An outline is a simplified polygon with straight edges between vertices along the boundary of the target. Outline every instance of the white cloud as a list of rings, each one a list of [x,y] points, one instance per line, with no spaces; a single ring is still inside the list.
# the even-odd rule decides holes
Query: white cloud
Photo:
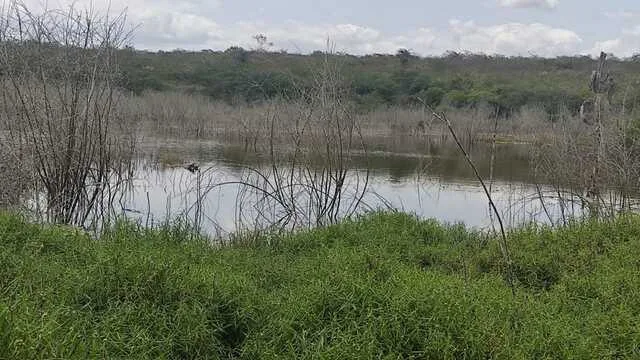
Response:
[[[434,31],[427,28],[423,28],[400,35],[386,35],[375,29],[352,24],[320,25],[308,25],[297,22],[292,22],[282,27],[274,27],[266,28],[263,32],[274,42],[276,47],[282,47],[303,52],[308,52],[316,50],[325,50],[328,40],[335,46],[334,50],[346,52],[353,54],[394,53],[400,48],[408,48],[421,53],[433,53],[433,45],[437,37]]]
[[[559,3],[559,0],[498,0],[498,5],[503,7],[520,8],[539,8],[552,9],[556,8]]]
[[[591,55],[596,55],[600,53],[600,52],[611,53],[621,56],[620,51],[623,47],[623,43],[622,39],[618,38],[617,39],[613,39],[602,41],[597,41],[591,51]]]
[[[591,54],[595,55],[602,51],[613,54],[620,57],[628,57],[640,53],[640,24],[623,30],[622,33],[616,38],[596,42],[590,52]]]
[[[620,37],[612,39],[596,42],[590,52],[593,55],[597,55],[602,51],[613,54],[619,57],[628,57],[640,53],[640,29],[636,28],[636,32],[626,32]]]
[[[176,14],[169,12],[149,12],[140,17],[140,28],[136,31],[134,40],[136,43],[160,46],[162,43],[162,47],[187,48],[221,40],[223,36],[222,30],[218,24],[204,17],[191,14]]]
[[[166,0],[112,0],[106,1],[84,0],[53,0],[46,2],[39,0],[22,0],[31,12],[38,13],[53,9],[66,9],[72,6],[78,11],[92,10],[96,14],[108,14],[112,16],[125,12],[129,26],[135,29],[132,41],[135,46],[139,45],[155,49],[162,49],[183,47],[188,48],[209,42],[213,39],[217,39],[221,34],[221,29],[209,14],[213,14],[220,5],[220,0],[203,1],[199,0],[182,0],[178,1]]]
[[[277,25],[255,22],[241,22],[223,27],[207,19],[176,14],[171,15],[165,14],[161,16],[154,16],[152,22],[146,22],[136,35],[136,48],[155,50],[157,49],[170,50],[178,47],[190,49],[201,49],[208,48],[222,50],[231,46],[241,46],[247,48],[252,48],[258,46],[252,36],[258,34],[264,34],[275,50],[283,49],[294,52],[309,53],[316,50],[326,50],[328,44],[335,51],[359,55],[375,53],[394,53],[400,48],[408,48],[420,54],[434,54],[444,52],[443,48],[435,45],[441,36],[432,29],[422,28],[397,35],[385,34],[374,28],[353,24],[327,24],[313,25],[291,20]]]
[[[347,50],[354,53],[366,53],[371,51],[379,45],[384,39],[381,33],[377,29],[351,24],[340,24],[310,25],[295,21],[290,21],[277,26],[245,22],[236,24],[225,29],[226,39],[244,47],[253,47],[255,43],[250,36],[260,33],[266,35],[269,41],[274,43],[274,47],[278,49],[286,49],[298,52],[308,52],[316,50],[324,50],[327,46],[327,39],[336,44],[336,51]]]
[[[451,21],[448,29],[421,28],[397,34],[387,34],[377,29],[355,24],[334,24],[312,25],[296,21],[291,21],[276,25],[253,22],[243,22],[223,27],[208,19],[176,14],[158,18],[143,28],[137,38],[136,47],[141,48],[170,50],[177,47],[196,49],[208,48],[221,49],[236,45],[248,48],[257,46],[252,36],[259,33],[264,34],[277,50],[284,49],[295,52],[309,53],[315,50],[326,50],[327,40],[334,45],[334,50],[358,55],[376,53],[394,53],[400,48],[407,48],[421,55],[438,55],[450,50],[490,53],[489,54],[554,56],[562,54],[572,55],[579,52],[582,40],[575,32],[538,23],[528,24],[512,23],[488,26],[479,26],[472,22]]]
[[[636,25],[636,26],[630,29],[623,30],[623,34],[634,36],[640,36],[640,25]]]
[[[604,16],[608,18],[617,20],[620,19],[627,20],[632,19],[638,16],[638,14],[630,11],[617,10],[619,11],[608,11],[604,12]]]
[[[538,23],[527,24],[517,23],[511,23],[489,26],[478,26],[473,21],[463,22],[456,20],[450,20],[451,31],[455,34],[455,41],[458,49],[474,52],[483,52],[492,54],[519,55],[525,56],[533,54],[540,56],[555,56],[561,54],[567,54],[572,55],[578,53],[582,40],[575,32],[565,29],[552,27]]]
[[[221,1],[185,0],[110,0],[110,9],[121,9],[127,6],[130,23],[138,26],[134,34],[133,44],[136,48],[154,50],[172,50],[178,48],[193,50],[208,49],[223,50],[231,46],[256,47],[256,42],[252,37],[257,34],[264,34],[274,45],[272,49],[306,53],[316,50],[325,50],[329,39],[334,46],[334,50],[358,55],[376,53],[394,53],[400,48],[407,48],[421,55],[439,55],[448,50],[480,52],[492,54],[553,56],[562,55],[572,55],[580,52],[583,40],[573,31],[538,23],[515,23],[479,25],[471,21],[465,22],[453,20],[443,28],[420,27],[394,33],[356,23],[338,23],[312,24],[295,20],[273,23],[254,21],[223,23],[225,16]],[[559,0],[498,0],[502,6],[552,8],[558,6]],[[88,6],[93,0],[76,0],[77,6]],[[65,4],[72,0],[56,0]],[[615,43],[602,44],[613,48]],[[50,7],[61,7],[50,2]],[[26,0],[34,3],[42,0]]]

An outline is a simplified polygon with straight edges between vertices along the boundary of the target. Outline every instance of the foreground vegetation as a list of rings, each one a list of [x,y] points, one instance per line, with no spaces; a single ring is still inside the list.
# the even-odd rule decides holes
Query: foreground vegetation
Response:
[[[67,227],[29,225],[16,216],[0,216],[0,358],[330,358],[619,358],[640,356],[640,330],[637,326],[640,314],[640,217],[624,217],[610,223],[582,223],[558,230],[528,228],[513,232],[510,237],[516,280],[515,297],[504,280],[504,263],[493,238],[455,226],[445,226],[398,213],[379,213],[326,228],[288,236],[267,236],[217,249],[178,226],[149,231],[128,223],[120,223],[96,241]]]

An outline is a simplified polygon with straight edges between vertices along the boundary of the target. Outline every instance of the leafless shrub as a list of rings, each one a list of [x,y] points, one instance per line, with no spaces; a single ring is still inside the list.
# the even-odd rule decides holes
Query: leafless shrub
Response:
[[[538,142],[542,145],[534,149],[534,173],[540,181],[550,184],[555,188],[555,195],[564,209],[569,209],[578,204],[580,211],[586,211],[591,217],[614,216],[619,212],[635,209],[637,205],[634,200],[640,192],[640,139],[637,132],[636,114],[627,114],[624,109],[616,109],[610,106],[612,79],[607,73],[605,65],[606,55],[602,55],[590,83],[593,93],[591,98],[585,101],[581,113],[555,126],[555,136],[546,136]],[[600,90],[598,82],[602,82],[604,86]]]
[[[265,156],[269,165],[258,168],[246,167],[242,180],[217,185],[239,185],[236,207],[237,229],[242,232],[264,229],[288,230],[332,224],[355,213],[363,204],[363,197],[367,190],[369,175],[368,169],[356,170],[352,169],[351,157],[356,153],[367,153],[351,106],[344,102],[345,92],[336,65],[327,60],[323,68],[318,71],[315,88],[301,96],[301,100],[292,105],[286,105],[284,110],[280,107],[283,103],[271,103],[263,115],[263,125],[258,128],[267,130],[262,135],[267,141]],[[288,145],[286,149],[279,147],[284,140]]]
[[[140,96],[130,96],[123,98],[119,108],[127,118],[138,118],[144,132],[151,135],[164,136],[179,138],[200,138],[213,135],[218,131],[223,119],[231,112],[231,108],[222,104],[214,103],[204,96],[195,94],[188,94],[176,92],[147,92]]]
[[[117,117],[114,110],[119,99],[115,89],[118,79],[116,50],[127,42],[125,14],[112,17],[78,9],[72,6],[65,10],[44,10],[37,13],[30,10],[23,3],[15,1],[5,6],[0,21],[0,64],[3,69],[0,86],[3,125],[7,131],[7,146],[14,152],[31,155],[31,171],[37,175],[37,191],[42,190],[46,196],[46,219],[54,222],[84,225],[89,221],[105,216],[110,202],[115,196],[116,185],[126,177],[132,141],[118,131]]]
[[[497,130],[502,134],[509,134],[526,141],[533,141],[532,134],[537,134],[538,137],[545,138],[553,135],[553,130],[556,126],[556,123],[549,122],[548,114],[542,107],[530,106],[525,106],[516,112],[508,119],[501,119],[502,128]]]
[[[0,134],[0,209],[15,208],[19,206],[22,199],[25,194],[30,188],[33,182],[33,177],[28,169],[29,164],[23,155],[16,153],[6,146],[6,139],[2,141],[2,137]]]
[[[242,145],[249,151],[260,152],[268,150],[271,140],[281,147],[294,146],[289,131],[299,119],[308,104],[294,99],[275,99],[253,104],[239,102],[232,105],[214,101],[202,95],[177,92],[148,92],[138,96],[133,96],[123,99],[122,107],[128,118],[139,118],[144,132],[150,136],[189,139],[210,139]],[[423,107],[382,107],[371,112],[351,114],[362,125],[361,133],[366,142],[373,148],[380,148],[386,151],[406,153],[423,153],[430,144],[450,141],[447,129],[429,113],[425,113]],[[491,143],[495,113],[487,104],[474,107],[447,110],[462,142],[467,145],[479,142]],[[552,132],[548,118],[543,109],[527,108],[508,118],[499,118],[497,131],[499,141],[531,141],[530,134],[543,128]],[[276,106],[278,110],[278,120],[274,138],[265,136],[270,130],[271,124],[263,115],[272,111]],[[311,131],[311,127],[302,140],[303,144],[310,145]],[[347,100],[342,103],[352,106]],[[312,122],[310,126],[318,125]]]
[[[550,186],[553,190],[549,193],[545,193],[540,190],[538,192],[539,199],[543,204],[549,198],[558,200],[560,208],[562,222],[566,224],[569,218],[577,214],[573,210],[575,205],[582,206],[583,192],[587,185],[586,170],[589,166],[589,160],[583,155],[591,152],[589,139],[585,132],[585,127],[574,118],[558,125],[554,136],[537,135],[536,141],[538,145],[532,148],[532,166],[534,182]]]

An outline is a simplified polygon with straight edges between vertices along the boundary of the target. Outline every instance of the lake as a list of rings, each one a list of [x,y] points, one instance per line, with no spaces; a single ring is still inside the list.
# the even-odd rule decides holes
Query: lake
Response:
[[[208,141],[147,140],[143,145],[143,154],[139,159],[130,191],[118,202],[126,215],[148,225],[153,225],[179,217],[196,220],[203,232],[215,236],[224,236],[234,231],[266,226],[276,221],[284,212],[279,204],[270,203],[253,188],[247,188],[246,183],[258,174],[273,180],[273,173],[266,155],[246,150],[241,146]],[[407,153],[393,153],[374,148],[366,154],[357,154],[352,157],[344,188],[343,204],[338,213],[342,216],[380,209],[395,209],[448,223],[461,223],[477,229],[488,229],[497,224],[490,211],[486,195],[462,156],[450,145],[435,146],[430,143],[429,148]],[[511,227],[533,222],[546,223],[560,221],[562,211],[579,214],[579,209],[564,209],[551,197],[547,198],[543,207],[539,194],[547,194],[553,191],[549,186],[536,186],[532,178],[529,163],[529,145],[500,144],[496,146],[493,175],[491,172],[491,146],[484,144],[474,146],[471,150],[473,159],[488,185],[506,225]],[[185,166],[195,162],[199,167],[199,172],[190,172]],[[305,207],[309,200],[303,195],[298,198],[300,207]],[[367,183],[360,202],[353,200]]]

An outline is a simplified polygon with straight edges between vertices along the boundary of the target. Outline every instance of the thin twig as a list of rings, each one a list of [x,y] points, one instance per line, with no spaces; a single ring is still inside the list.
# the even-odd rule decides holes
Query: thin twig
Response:
[[[477,168],[464,147],[459,140],[455,131],[451,123],[444,113],[438,113],[434,110],[421,98],[417,97],[418,100],[421,101],[424,106],[429,109],[436,118],[445,124],[461,152],[464,156],[467,162],[474,172],[475,176],[480,183],[495,214],[499,224],[501,237],[500,247],[507,266],[507,281],[511,289],[513,295],[515,296],[515,291],[512,261],[508,249],[508,242],[502,218],[493,199],[489,190],[481,176]]]

